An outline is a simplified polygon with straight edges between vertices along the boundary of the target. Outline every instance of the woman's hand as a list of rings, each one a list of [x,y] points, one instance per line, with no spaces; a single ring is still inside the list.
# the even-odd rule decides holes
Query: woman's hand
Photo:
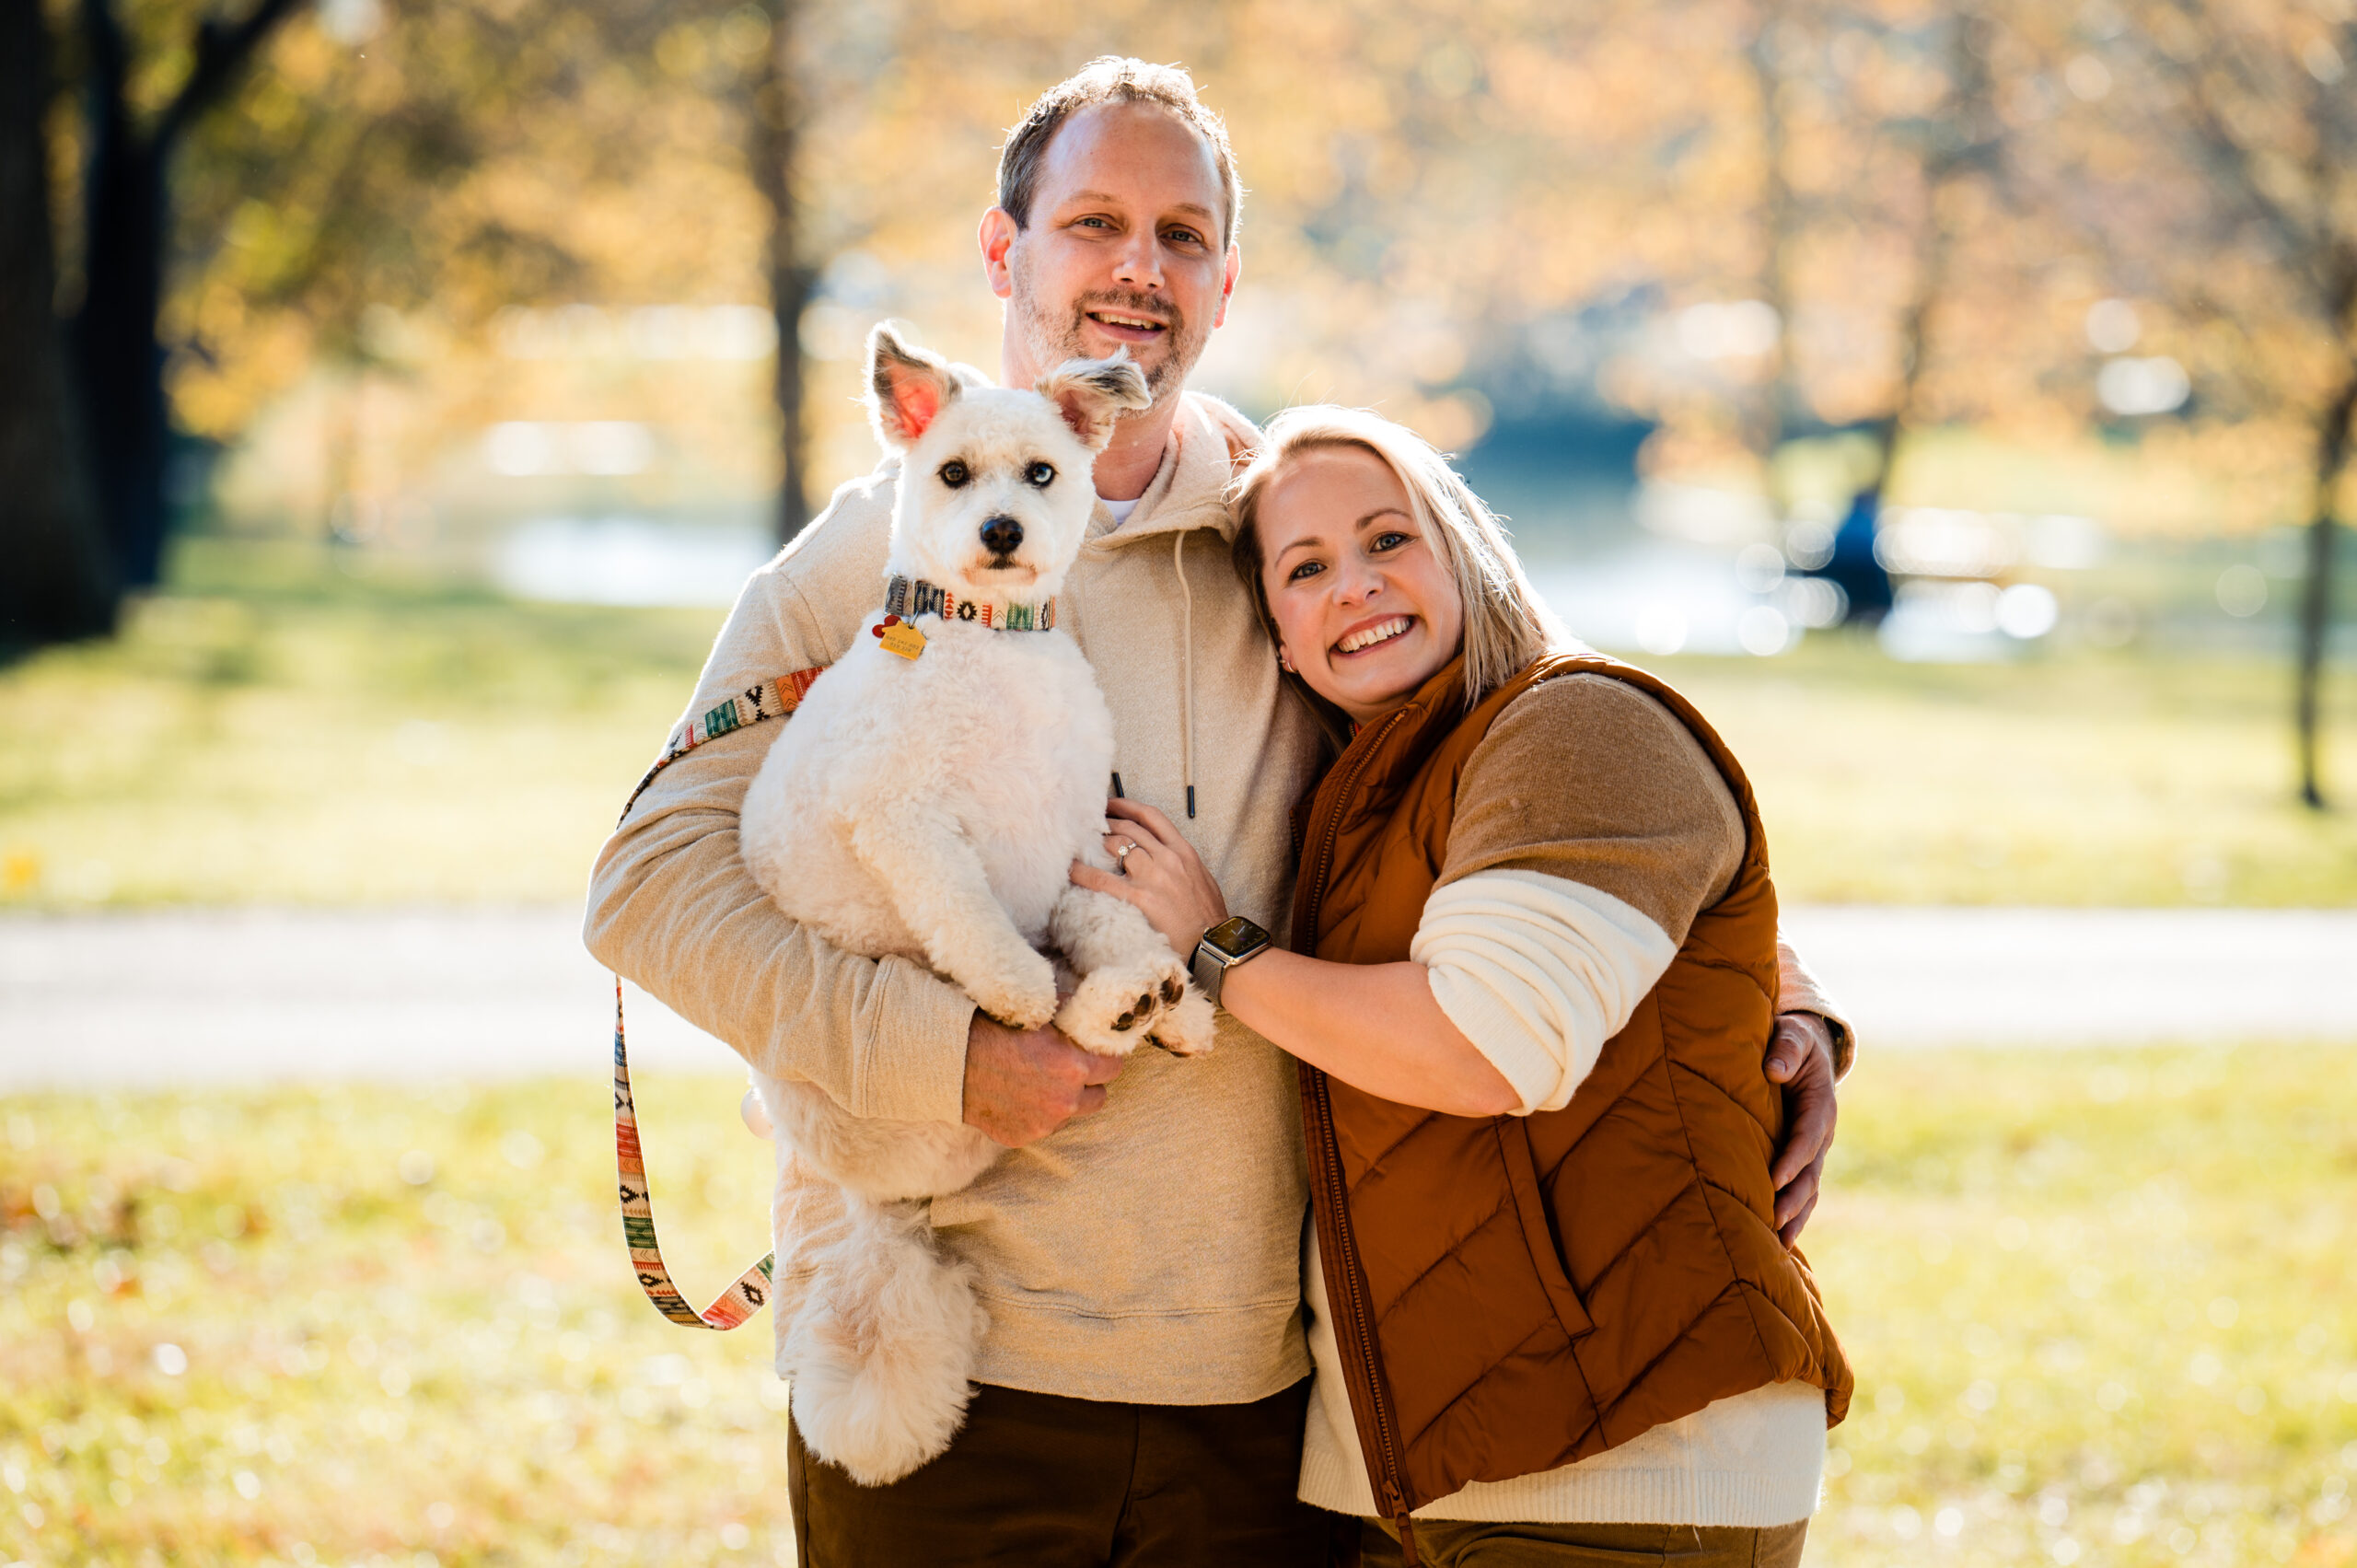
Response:
[[[1413,962],[1370,966],[1326,962],[1274,948],[1230,972],[1223,986],[1226,1011],[1299,1058],[1380,1098],[1462,1116],[1491,1116],[1515,1109],[1521,1098],[1501,1073],[1457,1029],[1435,1002],[1425,968]],[[1105,851],[1123,865],[1126,875],[1109,874],[1075,862],[1069,876],[1075,885],[1116,896],[1136,906],[1183,960],[1190,960],[1205,930],[1229,917],[1221,889],[1172,821],[1160,811],[1132,800],[1109,800]]]
[[[1120,898],[1138,908],[1182,961],[1190,961],[1204,932],[1229,917],[1221,890],[1192,847],[1166,815],[1155,807],[1122,798],[1107,802],[1109,828],[1103,845],[1121,870],[1111,874],[1074,861],[1069,876],[1074,885]]]

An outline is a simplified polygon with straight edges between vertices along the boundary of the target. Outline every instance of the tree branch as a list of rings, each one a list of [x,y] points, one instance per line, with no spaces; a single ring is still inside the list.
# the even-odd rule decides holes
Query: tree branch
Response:
[[[2162,63],[2162,69],[2175,77],[2185,92],[2190,122],[2200,143],[2224,172],[2224,183],[2279,235],[2295,266],[2322,295],[2328,286],[2328,280],[2319,273],[2316,264],[2322,236],[2262,186],[2256,175],[2256,153],[2230,130],[2202,70],[2182,64],[2162,51],[2152,51],[2149,57]],[[2174,7],[2183,17],[2189,9],[2180,3]]]
[[[94,96],[119,113],[127,73],[127,52],[122,33],[109,0],[82,0],[79,9],[83,30],[90,54],[89,71]]]
[[[304,0],[261,0],[242,21],[231,24],[217,17],[207,17],[199,26],[195,41],[195,63],[188,78],[159,117],[152,136],[153,145],[161,153],[225,91],[258,44]]]

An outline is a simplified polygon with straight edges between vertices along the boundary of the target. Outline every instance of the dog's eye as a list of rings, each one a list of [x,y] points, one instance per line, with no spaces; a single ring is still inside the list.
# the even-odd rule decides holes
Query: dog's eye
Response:
[[[953,489],[962,487],[969,482],[970,475],[969,468],[962,460],[953,459],[944,463],[937,471],[937,476],[945,485]]]
[[[1053,466],[1043,460],[1031,463],[1025,471],[1025,480],[1034,487],[1044,488],[1056,478],[1056,470]]]

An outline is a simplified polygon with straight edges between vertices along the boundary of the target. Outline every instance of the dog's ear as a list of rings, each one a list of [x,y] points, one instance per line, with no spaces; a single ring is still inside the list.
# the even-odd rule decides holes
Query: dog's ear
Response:
[[[1102,451],[1109,443],[1116,422],[1123,411],[1147,408],[1152,401],[1144,377],[1123,349],[1105,360],[1072,359],[1037,382],[1034,389],[1056,403],[1073,433],[1093,451]]]
[[[889,322],[880,322],[870,331],[868,344],[871,420],[880,441],[889,449],[904,449],[916,442],[960,391],[960,382],[951,365],[940,356],[902,340]]]

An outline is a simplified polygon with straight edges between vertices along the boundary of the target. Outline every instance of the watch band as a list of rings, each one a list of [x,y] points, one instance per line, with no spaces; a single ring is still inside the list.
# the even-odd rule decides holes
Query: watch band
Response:
[[[1206,932],[1190,958],[1190,968],[1193,980],[1215,1007],[1221,1005],[1225,972],[1266,950],[1273,944],[1271,934],[1245,917],[1235,916]]]

